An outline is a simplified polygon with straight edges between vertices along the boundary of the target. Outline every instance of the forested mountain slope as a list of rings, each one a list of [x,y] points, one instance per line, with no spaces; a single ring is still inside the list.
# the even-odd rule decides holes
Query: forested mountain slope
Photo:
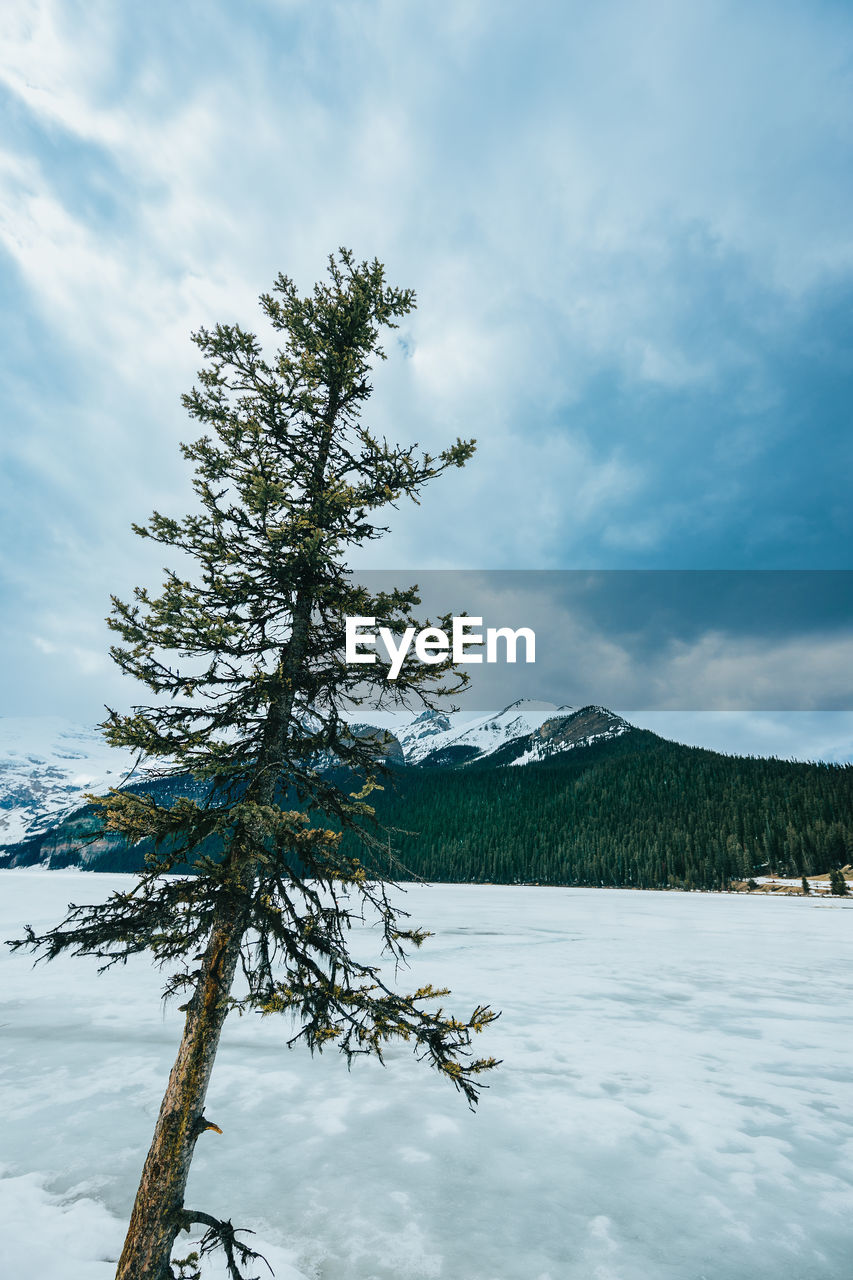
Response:
[[[793,763],[770,759],[732,757],[671,743],[634,728],[617,738],[545,761],[508,768],[477,767],[400,773],[375,803],[386,822],[419,834],[396,836],[400,859],[411,873],[432,880],[714,888],[765,870],[789,875],[816,874],[849,861],[853,845],[853,766]]]
[[[764,870],[786,875],[818,874],[850,861],[853,850],[853,767],[728,756],[675,744],[631,726],[599,708],[585,708],[569,717],[561,716],[485,755],[471,757],[457,742],[423,757],[415,768],[401,763],[399,751],[390,751],[391,776],[384,789],[371,795],[381,820],[394,829],[391,861],[380,858],[374,869],[404,879],[415,875],[429,880],[717,889]],[[95,811],[85,806],[51,830],[0,851],[0,865],[78,865],[97,870],[135,870],[148,850],[144,843],[129,848],[116,834],[99,832]],[[165,802],[179,794],[203,794],[191,779],[172,779],[141,786]]]

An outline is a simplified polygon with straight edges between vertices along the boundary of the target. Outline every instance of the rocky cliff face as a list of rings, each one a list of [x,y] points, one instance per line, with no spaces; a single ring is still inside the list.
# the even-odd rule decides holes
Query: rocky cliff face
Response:
[[[354,735],[361,739],[369,739],[375,742],[377,757],[388,762],[400,765],[406,763],[403,748],[397,736],[389,730],[366,724],[354,724],[350,726]]]
[[[577,710],[556,707],[546,703],[517,702],[499,713],[420,741],[406,760],[423,766],[460,767],[485,760],[496,766],[521,765],[550,758],[561,753],[618,737],[631,729],[630,724],[603,707],[589,706]]]
[[[528,739],[523,750],[510,763],[518,765],[549,758],[561,753],[619,737],[630,730],[631,726],[620,717],[604,708],[596,706],[588,706],[570,714],[556,716],[545,721]]]

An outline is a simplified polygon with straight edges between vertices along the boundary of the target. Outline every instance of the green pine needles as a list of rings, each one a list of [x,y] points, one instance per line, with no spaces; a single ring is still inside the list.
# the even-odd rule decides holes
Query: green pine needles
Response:
[[[350,928],[365,919],[377,922],[386,958],[399,965],[426,936],[391,899],[378,870],[387,866],[388,846],[368,799],[385,774],[378,742],[350,732],[345,719],[365,696],[378,706],[415,701],[427,706],[466,683],[449,661],[429,667],[410,657],[393,683],[380,664],[348,668],[343,658],[346,616],[375,616],[396,632],[415,625],[416,589],[372,595],[351,580],[345,557],[385,532],[375,513],[407,497],[416,500],[426,482],[471,458],[475,442],[459,440],[436,457],[380,439],[361,419],[376,361],[385,358],[379,338],[415,307],[414,293],[388,286],[382,264],[361,262],[342,249],[329,259],[328,276],[304,298],[284,275],[259,302],[281,345],[271,357],[240,325],[220,325],[193,335],[205,364],[184,405],[205,433],[181,450],[194,467],[198,509],[178,520],[156,512],[136,533],[183,553],[196,567],[192,578],[168,571],[160,596],[138,588],[130,604],[114,597],[110,625],[119,638],[110,653],[121,669],[148,687],[155,699],[125,715],[111,710],[103,728],[108,741],[158,763],[162,775],[190,773],[202,782],[201,799],[180,799],[168,808],[142,792],[114,791],[99,801],[105,827],[155,849],[134,886],[95,906],[72,906],[60,927],[15,941],[50,959],[65,951],[98,956],[108,966],[145,951],[168,970],[166,994],[181,993],[187,1022],[147,1159],[117,1275],[123,1280],[167,1280],[176,1234],[198,1222],[207,1228],[204,1247],[219,1242],[233,1277],[253,1252],[236,1244],[232,1225],[184,1208],[184,1191],[195,1142],[211,1126],[202,1113],[223,1019],[232,1008],[290,1015],[290,1044],[303,1039],[312,1051],[335,1045],[349,1061],[403,1038],[473,1103],[494,1058],[473,1056],[470,1041],[498,1015],[483,1005],[459,1020],[441,1007],[447,992],[428,985],[400,994],[390,982],[387,963],[356,960],[349,946]],[[345,852],[341,835],[356,831],[359,858]],[[196,875],[167,874],[189,862]]]

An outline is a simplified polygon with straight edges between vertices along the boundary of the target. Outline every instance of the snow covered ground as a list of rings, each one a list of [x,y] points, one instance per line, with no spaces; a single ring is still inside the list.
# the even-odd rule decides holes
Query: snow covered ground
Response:
[[[253,1227],[280,1280],[821,1280],[849,1278],[853,1213],[853,1032],[853,904],[836,900],[478,886],[415,888],[406,896],[416,918],[436,931],[415,961],[412,978],[450,984],[458,1009],[486,1000],[505,1012],[477,1046],[504,1059],[476,1114],[402,1047],[390,1051],[388,1069],[364,1061],[348,1075],[342,1059],[283,1049],[284,1022],[236,1017],[226,1029],[206,1112],[225,1132],[202,1137],[187,1203]],[[70,959],[32,969],[28,958],[0,956],[0,1160],[0,1274],[33,1280],[111,1280],[141,1163],[177,1041],[181,1015],[158,1002],[159,978],[143,961],[98,977],[93,962]],[[0,873],[1,937],[58,921],[67,900],[90,901],[125,879],[70,872],[6,871]]]

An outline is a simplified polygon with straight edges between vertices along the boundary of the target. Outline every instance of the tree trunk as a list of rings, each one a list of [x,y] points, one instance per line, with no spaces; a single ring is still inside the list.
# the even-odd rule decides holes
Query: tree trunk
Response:
[[[144,1166],[115,1280],[166,1280],[171,1275],[170,1260],[175,1239],[183,1224],[181,1214],[195,1142],[208,1125],[203,1116],[204,1103],[223,1024],[228,1011],[228,998],[238,962],[243,929],[241,921],[223,918],[214,925],[207,945],[196,990],[188,1007],[182,1040],[161,1107],[149,1153]]]
[[[211,929],[194,994],[188,1006],[183,1035],[144,1166],[115,1280],[167,1280],[172,1274],[170,1261],[175,1239],[183,1224],[184,1195],[196,1141],[207,1126],[202,1112],[223,1025],[228,1012],[228,999],[239,959],[245,925],[235,910],[223,912]],[[293,702],[292,685],[287,684],[272,705],[256,775],[247,794],[262,803],[273,803],[280,770],[281,745],[291,721]],[[301,660],[311,605],[310,596],[302,600],[294,618],[295,643],[289,645],[288,661]]]
[[[241,919],[224,914],[213,925],[194,995],[189,1003],[181,1044],[171,1074],[141,1178],[115,1280],[167,1280],[172,1274],[170,1263],[175,1238],[183,1226],[184,1197],[195,1144],[207,1126],[203,1109],[239,957],[244,925]],[[255,775],[246,795],[264,804],[273,804],[281,771],[283,745],[291,723],[294,700],[294,678],[305,656],[314,596],[309,584],[298,593],[294,608],[291,635],[281,657],[282,680],[277,697],[271,703]],[[316,490],[321,491],[336,407],[327,425],[314,475]]]

